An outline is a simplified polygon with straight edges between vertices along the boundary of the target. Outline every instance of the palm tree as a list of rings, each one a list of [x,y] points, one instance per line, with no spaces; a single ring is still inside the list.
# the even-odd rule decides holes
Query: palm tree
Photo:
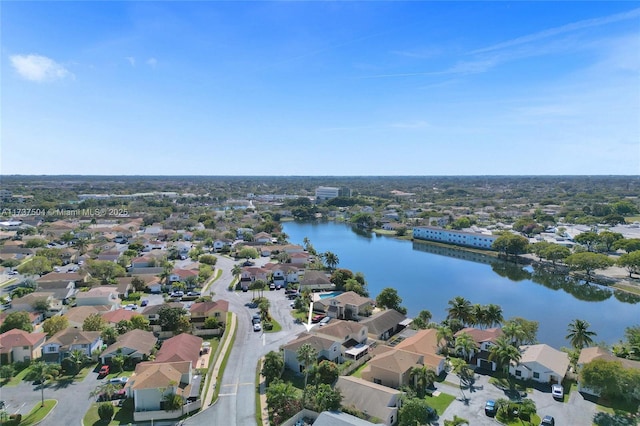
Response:
[[[468,334],[463,332],[456,337],[455,342],[455,352],[462,355],[464,359],[468,361],[471,355],[476,348],[476,344],[472,337]]]
[[[112,383],[107,382],[97,386],[93,391],[88,393],[89,398],[95,398],[101,396],[99,395],[104,395],[107,399],[111,399],[114,394],[120,390],[120,386]]]
[[[236,278],[241,275],[242,271],[242,267],[238,264],[235,264],[231,270],[232,275]]]
[[[74,244],[77,250],[79,255],[85,254],[84,253],[88,245],[88,242],[86,238],[81,238],[76,240]]]
[[[488,327],[495,327],[500,325],[504,320],[502,308],[498,305],[494,304],[489,304],[485,307],[486,311],[486,318]]]
[[[47,381],[52,379],[58,375],[59,371],[56,365],[46,363],[42,361],[39,361],[32,365],[30,369],[35,377],[39,380],[40,384],[39,384],[41,391],[41,407],[44,406],[44,388]]]
[[[269,319],[269,313],[270,303],[268,299],[264,299],[259,303],[258,307],[260,312],[261,318],[265,321]]]
[[[489,350],[490,353],[489,358],[490,362],[494,360],[502,367],[505,374],[508,372],[509,367],[512,362],[518,364],[522,356],[520,350],[511,344],[511,341],[506,336],[497,337],[495,344]]]
[[[416,365],[412,368],[410,372],[410,376],[412,379],[411,383],[417,393],[419,397],[423,398],[425,389],[433,384],[437,377],[436,373],[433,369],[423,366]]]
[[[308,377],[311,365],[317,361],[318,352],[314,347],[307,343],[301,345],[296,354],[298,362],[304,365],[304,371],[305,375],[304,378],[303,401],[303,405],[306,400],[306,396]]]
[[[486,312],[485,307],[479,304],[475,304],[471,306],[471,313],[469,323],[469,325],[474,326],[479,326],[480,328],[484,328],[487,322],[486,317]]]
[[[80,370],[84,364],[86,362],[87,358],[86,354],[81,350],[79,349],[74,349],[70,354],[69,358],[71,362],[75,365],[75,369],[74,376],[77,375]]]
[[[523,329],[521,325],[515,322],[508,322],[502,329],[504,336],[511,342],[516,346],[520,346],[520,345],[526,337],[525,331]]]
[[[453,338],[453,334],[451,330],[447,325],[441,325],[437,327],[436,339],[437,338],[439,348],[441,353],[447,353],[450,343]]]
[[[581,349],[585,347],[593,346],[593,341],[592,337],[597,335],[596,333],[588,330],[590,325],[587,321],[579,319],[575,319],[569,324],[568,329],[568,335],[564,338],[569,339],[572,346],[577,349]]]
[[[337,255],[333,252],[327,251],[322,256],[327,267],[332,271],[336,268],[339,263],[339,259]]]
[[[452,319],[456,319],[460,320],[464,325],[469,324],[472,314],[472,306],[470,301],[460,296],[455,297],[447,303],[451,306],[447,309],[448,313],[448,318]]]

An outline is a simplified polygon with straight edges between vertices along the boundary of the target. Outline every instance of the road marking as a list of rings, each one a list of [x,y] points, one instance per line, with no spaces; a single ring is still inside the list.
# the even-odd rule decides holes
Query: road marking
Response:
[[[266,336],[264,333],[262,336],[262,341],[264,347],[266,344]]]
[[[228,393],[222,394],[221,392],[218,396],[220,397],[227,396],[235,396],[238,394],[234,392],[235,393]]]

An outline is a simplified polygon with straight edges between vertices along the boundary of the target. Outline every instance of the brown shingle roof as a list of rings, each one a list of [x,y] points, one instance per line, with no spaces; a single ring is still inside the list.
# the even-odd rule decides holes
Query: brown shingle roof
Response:
[[[205,313],[213,311],[220,311],[227,312],[229,305],[228,301],[224,300],[217,300],[219,301],[200,302],[192,304],[190,310],[192,313],[196,312],[201,313],[199,312]]]
[[[631,369],[640,369],[640,361],[636,361],[624,358],[621,358],[616,356],[607,350],[597,346],[582,349],[578,361],[578,365],[586,364],[594,360],[599,359],[609,361],[620,362],[623,367]]]
[[[351,338],[359,338],[361,331],[366,327],[356,322],[339,320],[335,320],[322,327],[318,327],[314,329],[315,334],[329,336],[343,340],[348,336]]]
[[[132,382],[129,386],[133,389],[146,389],[165,388],[171,386],[176,386],[180,383],[182,375],[189,370],[189,361],[165,362],[155,362],[145,362],[141,363],[136,366],[135,373],[130,380]]]
[[[156,343],[157,339],[152,332],[142,330],[134,329],[118,337],[116,342],[105,349],[101,354],[106,354],[115,352],[121,348],[128,348],[133,349],[137,352],[143,354],[150,354]]]
[[[84,331],[74,328],[68,328],[60,331],[50,338],[46,343],[58,343],[64,348],[68,348],[72,344],[90,344],[94,342],[99,338],[101,333],[97,331]]]
[[[102,314],[103,319],[110,323],[117,323],[123,320],[129,321],[132,317],[138,313],[131,310],[122,309],[119,309],[107,312]]]
[[[303,333],[295,340],[283,346],[283,349],[286,349],[295,352],[304,344],[308,344],[315,348],[319,352],[323,350],[327,350],[337,342],[321,336]]]
[[[398,373],[403,373],[415,366],[422,363],[423,358],[422,355],[408,351],[399,349],[395,349],[386,352],[373,358],[369,363],[373,367]]]
[[[393,309],[387,309],[362,320],[360,323],[367,326],[369,334],[373,334],[377,336],[396,326],[401,322],[406,319],[406,316]]]
[[[198,361],[203,340],[202,338],[185,333],[183,333],[164,341],[160,349],[156,355],[156,362],[190,361],[195,368]]]
[[[460,334],[465,333],[469,335],[478,345],[484,342],[495,342],[497,338],[503,335],[501,328],[479,329],[475,328],[467,327],[455,333],[453,337],[458,337]]]
[[[416,334],[404,340],[397,345],[396,348],[405,350],[425,355],[426,354],[437,354],[438,349],[437,330],[433,329],[419,330]]]

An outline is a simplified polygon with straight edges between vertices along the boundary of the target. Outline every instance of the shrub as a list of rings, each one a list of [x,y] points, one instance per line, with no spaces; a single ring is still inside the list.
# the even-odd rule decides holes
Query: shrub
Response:
[[[109,402],[105,402],[101,404],[100,404],[98,408],[98,415],[101,420],[106,421],[110,421],[114,414],[114,409],[113,405]]]
[[[263,328],[268,331],[268,330],[272,330],[273,328],[273,324],[270,322],[266,322],[263,324]]]

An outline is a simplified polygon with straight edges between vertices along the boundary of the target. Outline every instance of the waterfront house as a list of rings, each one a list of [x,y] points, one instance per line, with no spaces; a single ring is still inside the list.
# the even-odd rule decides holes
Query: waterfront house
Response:
[[[597,347],[582,348],[577,364],[578,372],[587,364],[595,360],[601,360],[619,363],[623,368],[636,370],[640,371],[640,361],[638,361],[617,357],[606,349],[596,346]],[[585,386],[579,381],[578,384],[578,391],[590,394],[596,396],[600,396],[600,392]]]
[[[341,342],[319,335],[306,333],[302,333],[298,338],[288,343],[282,347],[284,361],[287,368],[297,373],[303,373],[304,367],[297,359],[297,350],[304,344],[308,344],[315,348],[318,354],[318,361],[325,359],[337,363],[342,363]]]
[[[405,315],[393,309],[385,309],[387,310],[380,311],[367,318],[362,319],[360,323],[368,328],[368,333],[370,338],[378,340],[387,340],[394,335],[405,328],[405,326],[401,324],[407,319]]]
[[[300,292],[307,290],[330,290],[336,287],[331,282],[329,278],[324,272],[315,270],[305,270],[304,276],[300,282]]]
[[[396,345],[396,348],[419,354],[423,356],[422,364],[432,369],[439,375],[445,370],[445,357],[439,355],[440,348],[438,344],[437,333],[437,329],[428,329],[424,330],[420,330],[415,334],[405,339]]]
[[[521,358],[517,365],[513,364],[509,366],[509,373],[516,378],[524,380],[530,379],[542,383],[561,383],[564,378],[570,363],[569,358],[567,353],[557,350],[546,344],[538,344],[536,345],[526,345],[520,346]]]
[[[494,361],[489,360],[490,353],[489,351],[499,337],[503,335],[501,328],[496,328],[482,329],[467,327],[455,333],[453,337],[457,337],[464,333],[468,334],[475,341],[476,348],[470,355],[471,363],[480,368],[491,371],[496,371],[497,365]]]
[[[424,365],[424,356],[415,352],[383,346],[376,349],[377,355],[367,363],[366,367],[361,372],[362,379],[385,386],[397,389],[410,383],[411,377],[411,369],[416,366],[420,366]]]
[[[321,298],[314,302],[313,309],[316,311],[324,312],[332,318],[352,320],[357,320],[371,313],[375,302],[371,299],[360,295],[352,291],[348,291],[329,298]]]

